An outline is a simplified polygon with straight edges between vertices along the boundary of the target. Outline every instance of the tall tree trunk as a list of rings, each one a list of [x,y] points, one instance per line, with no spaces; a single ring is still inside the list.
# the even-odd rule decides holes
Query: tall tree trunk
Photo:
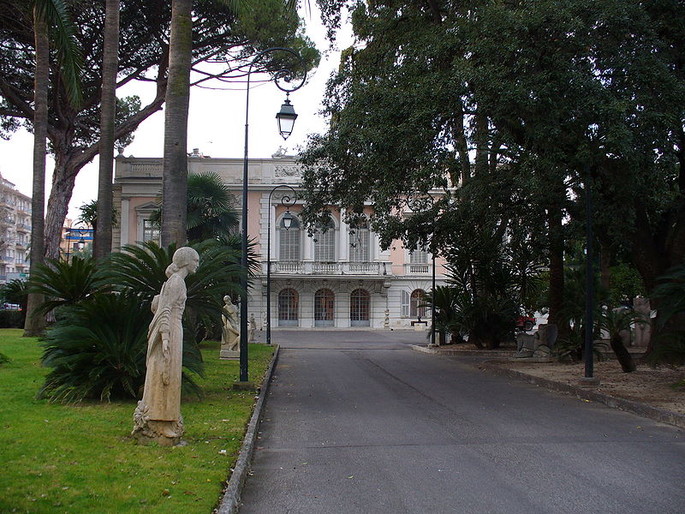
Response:
[[[562,320],[561,313],[564,303],[564,264],[563,260],[564,248],[564,241],[561,211],[553,207],[548,210],[549,242],[550,259],[549,280],[549,315],[548,319],[549,323],[557,325],[558,331],[558,337],[561,339],[568,337],[568,325]]]
[[[613,334],[610,338],[610,345],[615,354],[618,361],[623,371],[627,373],[635,371],[636,367],[635,363],[631,355],[624,345],[620,334]]]
[[[169,60],[169,70],[166,100],[163,172],[161,242],[164,247],[174,242],[180,246],[186,242],[187,206],[187,131],[192,43],[192,0],[172,0],[172,15]]]
[[[96,259],[104,258],[111,252],[112,240],[112,187],[116,101],[116,82],[118,67],[119,9],[120,0],[106,0],[105,27],[103,49],[101,112],[100,126],[101,136],[99,150],[99,176],[97,214],[98,221],[94,241],[94,255]]]
[[[68,204],[71,199],[76,178],[80,170],[98,154],[99,144],[95,143],[82,149],[71,148],[62,141],[52,140],[55,151],[55,166],[53,172],[53,179],[48,204],[44,237],[45,241],[45,256],[54,257],[58,256],[61,234],[68,209]],[[158,89],[156,98],[138,114],[128,119],[116,128],[114,138],[115,140],[133,130],[151,114],[161,109],[166,91],[166,82]]]
[[[46,146],[48,123],[49,48],[48,27],[46,19],[38,13],[38,9],[34,7],[34,24],[36,59],[36,65],[34,85],[34,97],[35,101],[33,126],[34,130],[33,161],[32,206],[32,223],[30,260],[30,275],[33,276],[37,267],[44,262],[44,221],[45,199]],[[28,298],[27,311],[24,329],[24,336],[38,336],[44,331],[46,324],[45,316],[36,315],[36,309],[44,300],[42,295],[31,293]]]
[[[72,195],[76,177],[76,173],[71,173],[67,174],[63,173],[65,166],[72,161],[63,162],[56,154],[55,169],[53,175],[53,180],[48,203],[49,207],[45,220],[45,256],[48,258],[57,258],[59,255],[59,246],[64,223]]]
[[[600,250],[599,254],[600,260],[600,286],[604,292],[609,293],[611,286],[611,274],[610,267],[612,259],[612,252],[609,246],[600,242]]]

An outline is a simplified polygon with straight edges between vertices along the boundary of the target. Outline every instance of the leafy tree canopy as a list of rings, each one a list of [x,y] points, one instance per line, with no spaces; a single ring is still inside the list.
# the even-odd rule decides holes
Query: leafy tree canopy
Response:
[[[72,0],[71,5],[84,60],[83,84],[83,99],[79,108],[70,106],[57,65],[51,72],[50,105],[48,137],[56,161],[47,213],[46,228],[47,255],[56,255],[61,227],[72,192],[75,178],[81,168],[97,155],[99,135],[99,112],[104,14],[104,3],[81,0]],[[219,78],[226,81],[238,79],[248,72],[245,64],[256,51],[271,46],[288,46],[300,50],[309,66],[316,65],[319,56],[311,42],[301,35],[298,15],[279,0],[269,0],[260,2],[250,2],[248,8],[234,10],[217,2],[197,1],[194,8],[193,67],[194,86]],[[122,98],[118,99],[116,137],[122,145],[142,121],[161,108],[165,97],[169,38],[170,4],[159,0],[121,0],[121,9],[118,87],[136,81],[156,83],[156,97],[144,107],[137,98]],[[6,138],[21,125],[31,128],[33,87],[34,51],[32,17],[26,3],[13,0],[0,0],[0,123],[1,135]],[[277,65],[265,58],[261,64],[266,71]],[[211,61],[225,64],[206,65]]]

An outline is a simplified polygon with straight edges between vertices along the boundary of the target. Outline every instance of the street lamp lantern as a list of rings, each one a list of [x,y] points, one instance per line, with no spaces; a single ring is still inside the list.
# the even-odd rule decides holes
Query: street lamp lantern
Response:
[[[296,118],[298,117],[289,99],[289,95],[287,95],[286,99],[282,105],[280,110],[276,115],[280,134],[286,141],[293,131]]]
[[[285,230],[289,230],[290,229],[292,225],[293,217],[289,210],[290,209],[288,209],[282,218],[283,226]]]

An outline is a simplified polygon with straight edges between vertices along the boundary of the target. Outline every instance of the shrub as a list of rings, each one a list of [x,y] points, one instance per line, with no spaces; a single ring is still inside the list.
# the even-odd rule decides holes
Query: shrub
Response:
[[[25,311],[7,310],[0,310],[0,328],[23,328],[24,324],[25,315]]]
[[[88,298],[95,293],[104,293],[110,289],[98,269],[95,259],[89,258],[74,257],[68,262],[56,259],[50,259],[45,264],[39,265],[33,274],[29,283],[29,291],[45,295],[46,300],[37,310],[42,313],[46,313],[63,306],[74,305]]]
[[[144,384],[145,360],[147,341],[147,329],[153,313],[140,307],[138,299],[133,296],[109,294],[99,295],[63,310],[61,318],[47,333],[44,343],[43,365],[53,368],[38,395],[58,402],[77,402],[86,399],[108,400],[112,398],[137,397],[139,389]]]
[[[4,284],[0,289],[0,301],[19,305],[21,309],[17,315],[17,311],[10,311],[14,314],[0,314],[0,328],[23,328],[27,309],[28,296],[27,281],[19,279],[14,279]]]
[[[685,265],[680,265],[669,270],[666,274],[659,278],[658,284],[651,295],[658,306],[657,329],[656,335],[651,336],[656,338],[653,350],[648,358],[651,363],[668,363],[678,365],[685,364],[685,313]]]
[[[127,246],[122,253],[113,254],[109,262],[97,269],[92,259],[76,259],[76,263],[56,263],[51,267],[45,267],[41,276],[43,284],[34,286],[50,296],[49,303],[50,308],[60,307],[57,323],[48,329],[44,344],[43,364],[52,368],[39,395],[61,402],[77,402],[86,399],[108,400],[112,398],[137,397],[144,382],[148,327],[152,317],[150,305],[166,280],[165,270],[171,262],[175,247],[164,249],[152,242],[139,246]],[[197,344],[199,328],[220,323],[224,294],[238,291],[239,268],[235,251],[210,240],[196,245],[201,262],[196,274],[188,276],[186,280],[188,295],[184,317],[184,337],[183,364],[185,371],[203,375],[203,365],[200,351]],[[183,373],[184,392],[200,392],[187,372]]]

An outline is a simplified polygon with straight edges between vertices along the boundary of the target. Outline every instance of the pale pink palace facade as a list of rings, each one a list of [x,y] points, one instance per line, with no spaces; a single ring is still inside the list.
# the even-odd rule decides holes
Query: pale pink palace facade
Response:
[[[310,235],[298,217],[302,202],[287,207],[281,199],[282,195],[299,188],[301,177],[295,158],[277,153],[271,158],[249,159],[248,204],[248,233],[261,262],[261,272],[252,282],[249,292],[248,311],[259,327],[265,326],[267,307],[267,247],[271,247],[271,325],[274,329],[287,327],[345,329],[356,327],[378,329],[426,328],[430,321],[430,311],[423,305],[422,296],[432,289],[433,259],[429,252],[406,250],[398,240],[385,250],[381,250],[376,233],[364,227],[348,227],[339,209],[333,209],[328,230]],[[115,249],[127,244],[159,239],[159,232],[149,220],[161,197],[162,159],[126,157],[121,155],[116,158],[114,204],[119,214],[119,225],[114,229],[113,244]],[[189,173],[216,173],[234,194],[239,208],[241,203],[243,159],[208,158],[195,151],[189,157]],[[443,261],[439,257],[435,262],[436,285],[444,285]],[[292,220],[288,229],[283,219],[288,211]]]

